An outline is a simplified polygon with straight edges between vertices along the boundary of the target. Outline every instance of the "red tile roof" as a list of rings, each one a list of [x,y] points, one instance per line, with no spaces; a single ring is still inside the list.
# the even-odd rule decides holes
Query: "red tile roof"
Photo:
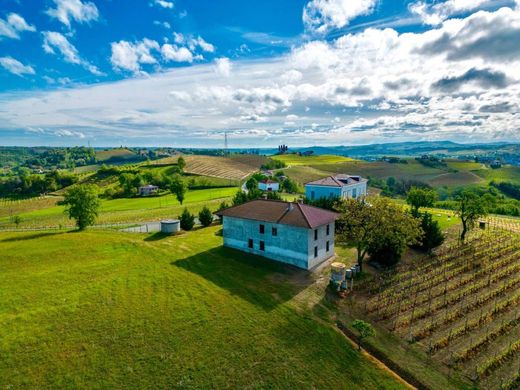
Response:
[[[331,222],[338,218],[339,214],[331,211],[304,204],[272,200],[260,200],[255,200],[223,210],[215,214],[222,216],[233,217],[294,226],[306,228],[315,228]]]

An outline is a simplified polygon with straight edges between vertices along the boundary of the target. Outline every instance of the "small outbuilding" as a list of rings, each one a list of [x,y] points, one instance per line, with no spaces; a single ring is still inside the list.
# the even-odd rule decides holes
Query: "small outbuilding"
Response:
[[[158,186],[152,185],[147,185],[139,187],[138,192],[139,195],[142,196],[147,196],[151,195],[156,194],[159,188]]]
[[[260,190],[270,192],[275,191],[279,191],[279,183],[275,181],[268,179],[264,179],[258,183],[258,187]]]
[[[160,224],[161,224],[161,233],[168,234],[172,234],[180,231],[180,221],[178,220],[162,220]]]

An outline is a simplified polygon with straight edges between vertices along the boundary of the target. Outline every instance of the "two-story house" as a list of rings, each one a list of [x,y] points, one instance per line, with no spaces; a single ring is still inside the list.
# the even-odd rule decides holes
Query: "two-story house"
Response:
[[[367,192],[367,184],[368,180],[359,176],[347,175],[328,176],[326,178],[311,182],[305,184],[305,188],[306,198],[310,200],[316,200],[322,198],[353,198],[355,199],[362,196],[366,196]]]
[[[335,221],[339,214],[330,211],[304,204],[282,201],[258,199],[223,210],[217,213],[222,219],[223,229],[224,245],[232,248],[289,264],[305,269],[311,269],[328,259],[334,256],[334,237]]]

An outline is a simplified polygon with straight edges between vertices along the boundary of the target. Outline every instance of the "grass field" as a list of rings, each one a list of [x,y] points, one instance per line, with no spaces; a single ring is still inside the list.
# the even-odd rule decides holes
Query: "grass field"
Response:
[[[113,158],[121,159],[121,160],[134,158],[136,154],[130,150],[123,148],[114,148],[116,149],[100,150],[96,151],[96,159],[101,162],[107,161]]]
[[[160,240],[155,236],[98,231],[79,233],[0,233],[0,296],[0,388],[324,388],[377,389],[402,388],[390,376],[364,359],[330,324],[316,316],[315,280],[309,274],[221,247],[218,226]]]
[[[99,216],[96,223],[103,224],[120,223],[143,222],[158,220],[164,218],[176,218],[186,206],[192,213],[197,213],[206,205],[214,211],[223,200],[229,200],[239,189],[235,187],[228,188],[222,188],[188,191],[183,206],[179,203],[173,195],[167,195],[159,197],[131,198],[124,198],[109,200],[102,200]],[[69,226],[73,224],[63,212],[64,208],[55,204],[59,198],[46,198],[38,201],[29,200],[12,203],[12,210],[8,204],[0,211],[0,225],[4,227],[14,227],[9,215],[19,215],[22,220],[20,227],[46,227]]]
[[[321,155],[301,156],[294,154],[286,154],[284,155],[275,155],[270,157],[273,159],[278,160],[283,162],[289,166],[296,166],[305,165],[309,166],[313,165],[330,164],[335,164],[345,162],[356,161],[352,159],[347,157],[334,155]]]

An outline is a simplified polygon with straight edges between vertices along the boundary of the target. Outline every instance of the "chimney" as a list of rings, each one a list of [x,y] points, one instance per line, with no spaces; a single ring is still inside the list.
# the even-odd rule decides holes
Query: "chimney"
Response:
[[[292,211],[294,207],[292,202],[289,202],[288,205],[288,211]]]

